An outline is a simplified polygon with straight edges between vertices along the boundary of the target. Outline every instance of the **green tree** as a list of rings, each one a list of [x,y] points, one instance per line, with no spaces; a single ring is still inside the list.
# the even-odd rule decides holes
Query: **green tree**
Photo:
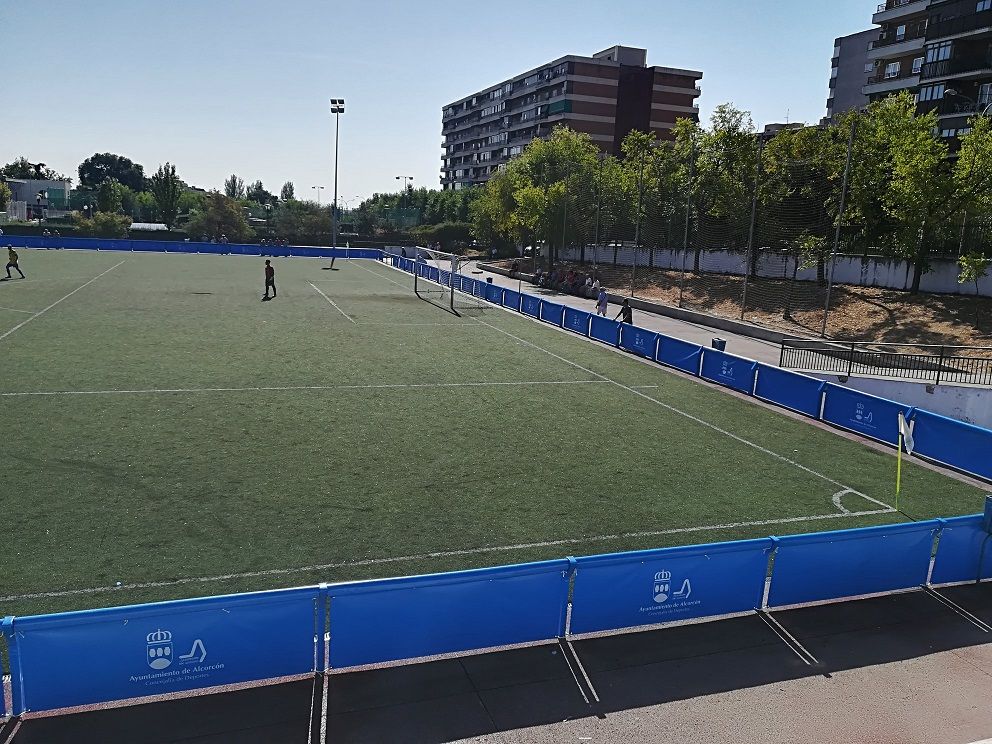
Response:
[[[90,188],[99,188],[105,181],[114,180],[136,192],[145,190],[145,180],[143,168],[126,157],[110,153],[97,153],[83,161],[78,168],[78,172],[81,185]]]
[[[445,222],[431,225],[422,225],[411,229],[411,235],[420,243],[439,243],[442,251],[453,252],[459,252],[471,242],[473,233],[473,224],[466,222]]]
[[[97,212],[92,219],[81,219],[76,222],[80,234],[87,236],[111,238],[125,238],[132,223],[130,218],[124,215],[105,212]]]
[[[989,268],[992,263],[992,258],[988,258],[983,254],[973,252],[959,257],[958,261],[959,269],[958,283],[973,282],[976,290],[975,325],[979,327],[981,302],[980,287],[980,281],[988,275]]]
[[[6,183],[0,182],[0,211],[5,211],[12,197],[12,191]]]
[[[160,217],[170,229],[175,223],[180,210],[180,200],[184,191],[181,181],[177,175],[175,166],[168,162],[160,166],[151,179],[151,191],[155,199]]]
[[[280,200],[287,201],[295,199],[295,188],[292,181],[287,181],[282,185],[280,192]]]
[[[245,199],[245,185],[243,180],[233,173],[224,183],[224,194],[231,199]]]
[[[102,181],[97,191],[97,204],[99,211],[107,213],[116,214],[121,213],[123,205],[124,189],[115,179]]]
[[[4,178],[58,180],[67,180],[64,175],[48,167],[43,163],[31,163],[23,155],[0,168],[0,177]]]
[[[136,219],[143,222],[158,222],[161,218],[157,202],[153,193],[147,191],[136,194]]]
[[[225,234],[231,243],[243,242],[251,238],[254,234],[247,222],[240,204],[235,200],[217,192],[211,192],[205,195],[203,209],[194,214],[187,226],[187,233],[197,239],[203,236],[210,238],[219,238]]]
[[[262,205],[270,203],[274,200],[274,195],[269,192],[265,189],[261,180],[257,180],[246,188],[246,199]]]
[[[274,209],[271,221],[274,229],[279,235],[292,238],[298,238],[311,241],[323,235],[329,235],[332,231],[332,219],[330,206],[318,205],[314,202],[300,201],[293,199],[280,202]]]

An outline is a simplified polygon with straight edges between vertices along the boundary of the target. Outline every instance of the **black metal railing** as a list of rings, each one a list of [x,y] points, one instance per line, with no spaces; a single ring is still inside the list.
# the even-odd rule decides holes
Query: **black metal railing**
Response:
[[[920,75],[922,79],[938,78],[950,75],[962,74],[992,69],[992,56],[983,57],[945,60],[923,64]]]
[[[928,39],[933,40],[981,29],[992,27],[992,10],[987,10],[931,23],[928,32]]]
[[[907,5],[918,0],[887,0],[887,2],[882,3],[877,6],[877,12],[882,12],[888,10],[890,10]]]
[[[867,81],[869,85],[874,84],[878,84],[913,77],[919,74],[918,72],[914,72],[910,69],[905,70],[901,70],[894,75],[885,73],[884,70],[877,73],[869,77]]]
[[[791,339],[782,341],[779,367],[804,371],[827,372],[848,376],[857,375],[901,378],[931,382],[938,384],[942,382],[975,385],[992,385],[992,348],[983,347],[898,344]]]

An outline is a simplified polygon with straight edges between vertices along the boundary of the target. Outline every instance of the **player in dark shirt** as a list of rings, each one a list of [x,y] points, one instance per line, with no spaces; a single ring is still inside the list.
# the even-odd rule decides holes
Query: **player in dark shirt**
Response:
[[[271,299],[276,297],[276,288],[274,274],[274,269],[271,265],[270,260],[265,260],[265,294],[262,301]],[[272,290],[272,298],[269,297],[269,290],[270,286]]]
[[[8,246],[8,262],[6,265],[6,274],[8,279],[11,278],[10,268],[16,269],[22,278],[26,277],[19,267],[18,262],[18,255],[14,250],[12,246]]]
[[[624,299],[620,311],[616,317],[615,320],[622,316],[622,322],[628,324],[633,324],[632,319],[632,310],[628,299]]]

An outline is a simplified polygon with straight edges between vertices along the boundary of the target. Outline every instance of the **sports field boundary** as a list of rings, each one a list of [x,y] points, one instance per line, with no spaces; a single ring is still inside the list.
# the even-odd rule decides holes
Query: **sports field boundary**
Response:
[[[705,525],[595,536],[453,550],[398,556],[332,562],[293,568],[283,568],[200,577],[186,577],[169,580],[45,592],[0,596],[0,602],[8,602],[150,589],[287,575],[337,569],[421,561],[455,557],[605,542],[755,527],[794,524],[848,518],[856,518],[898,513],[892,507],[874,510],[854,511],[845,510],[835,513],[778,518],[711,525]]]

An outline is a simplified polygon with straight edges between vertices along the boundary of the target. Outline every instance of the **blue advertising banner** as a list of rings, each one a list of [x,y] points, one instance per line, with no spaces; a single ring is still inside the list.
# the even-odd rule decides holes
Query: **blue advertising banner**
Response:
[[[564,321],[565,307],[564,305],[542,300],[540,312],[540,319],[545,322],[561,327]]]
[[[842,428],[891,444],[898,443],[898,415],[901,411],[908,419],[913,408],[889,400],[873,396],[827,382],[824,389],[826,393],[823,409],[822,420],[832,423]]]
[[[935,585],[942,584],[983,580],[992,578],[992,536],[985,530],[983,514],[942,519],[942,528],[938,542],[937,551],[931,576],[931,583]]]
[[[756,362],[738,357],[713,349],[706,348],[702,352],[703,357],[701,367],[700,376],[708,380],[749,394],[753,394],[755,373],[757,366]]]
[[[589,328],[589,337],[595,340],[614,346],[619,345],[620,333],[620,322],[602,316],[592,315]]]
[[[659,335],[660,343],[656,360],[661,363],[693,374],[698,375],[702,348],[698,345],[663,335]]]
[[[32,617],[18,617],[13,620],[11,648],[20,672],[14,686],[15,713],[49,710],[315,672],[316,606],[321,595],[317,587],[298,589],[216,597]]]
[[[932,413],[921,409],[916,409],[913,414],[914,428],[915,452],[969,473],[992,480],[992,430],[987,429]]]
[[[757,364],[757,377],[754,395],[759,398],[814,418],[819,418],[822,399],[822,392],[826,383],[814,378],[762,364]]]
[[[503,288],[503,297],[502,302],[504,306],[515,310],[519,310],[522,296],[519,292],[509,289]]]
[[[584,336],[588,336],[591,317],[591,313],[570,307],[566,307],[564,312],[563,321],[563,327],[580,334]]]
[[[502,304],[502,299],[503,289],[501,286],[494,284],[486,284],[485,299],[496,304]]]
[[[520,310],[524,314],[534,317],[539,317],[541,302],[540,298],[527,294],[523,294],[522,297]]]
[[[569,561],[559,560],[442,574],[330,586],[330,667],[340,668],[552,639],[563,636],[565,610],[569,584]]]
[[[636,326],[623,324],[621,328],[619,347],[654,361],[659,334]]]
[[[770,538],[651,550],[576,559],[576,568],[569,633],[578,634],[655,624],[755,610],[761,607],[769,556],[774,544]]]
[[[938,519],[921,522],[881,526],[776,538],[777,545],[768,604],[773,607],[858,596],[920,587],[926,583],[934,536],[940,525]]]

